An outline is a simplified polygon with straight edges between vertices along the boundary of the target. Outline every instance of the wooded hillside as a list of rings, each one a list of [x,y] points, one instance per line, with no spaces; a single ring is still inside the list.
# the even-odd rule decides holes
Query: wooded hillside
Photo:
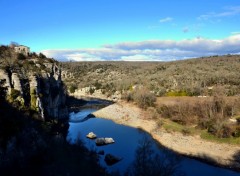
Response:
[[[240,55],[227,55],[225,56],[216,56],[169,62],[68,62],[62,63],[63,69],[63,79],[68,86],[74,85],[80,88],[91,86],[102,89],[110,94],[116,91],[130,90],[134,86],[139,85],[143,85],[159,96],[177,96],[186,95],[190,96],[211,95],[215,86],[222,87],[228,96],[240,94],[240,76],[239,72],[240,64]]]

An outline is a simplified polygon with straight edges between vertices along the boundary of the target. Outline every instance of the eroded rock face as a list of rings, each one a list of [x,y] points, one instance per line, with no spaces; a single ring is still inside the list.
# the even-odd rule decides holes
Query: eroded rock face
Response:
[[[41,95],[40,98],[43,108],[44,112],[44,116],[55,119],[62,119],[68,117],[68,111],[66,105],[66,91],[61,79],[61,72],[59,68],[55,65],[53,65],[52,73],[48,74],[44,73],[43,76],[38,78],[38,86],[37,90],[39,90],[38,94]]]
[[[21,82],[19,77],[17,73],[12,73],[12,78],[11,76],[12,83],[12,87],[16,90],[20,91],[21,94],[23,94],[23,92]]]
[[[11,87],[11,82],[8,74],[7,71],[0,69],[0,80],[5,80],[4,84],[2,85],[7,88],[7,92],[10,93]]]
[[[14,89],[20,92],[20,97],[23,101],[25,105],[39,112],[44,119],[48,118],[49,119],[62,119],[68,117],[68,112],[66,104],[66,97],[67,95],[63,84],[61,78],[61,71],[56,64],[52,64],[52,68],[50,72],[43,71],[40,73],[36,73],[32,72],[24,74],[16,71],[13,72],[0,69],[0,79],[5,81],[4,85],[7,89],[8,96],[10,95],[12,90]]]

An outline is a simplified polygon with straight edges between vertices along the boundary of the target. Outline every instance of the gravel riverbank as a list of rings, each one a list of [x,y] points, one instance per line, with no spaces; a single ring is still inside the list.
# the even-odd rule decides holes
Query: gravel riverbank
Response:
[[[236,170],[240,170],[240,146],[216,143],[207,141],[202,139],[198,136],[187,136],[180,133],[174,132],[170,133],[163,130],[156,130],[156,123],[150,119],[146,120],[147,114],[139,108],[129,103],[123,102],[118,102],[97,111],[92,114],[95,116],[101,118],[111,119],[112,120],[119,124],[123,124],[129,126],[142,129],[151,134],[155,140],[156,140],[162,145],[174,151],[184,155],[201,159],[211,163],[233,168]]]

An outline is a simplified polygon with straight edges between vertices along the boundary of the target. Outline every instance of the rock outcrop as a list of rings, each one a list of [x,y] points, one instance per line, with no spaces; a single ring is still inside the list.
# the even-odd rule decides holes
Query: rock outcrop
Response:
[[[7,88],[7,92],[10,92],[11,88],[11,83],[10,78],[6,70],[4,70],[0,69],[0,79],[4,80],[5,81],[3,85],[3,86]]]
[[[46,69],[40,71],[36,71],[32,70],[27,73],[23,71],[19,65],[15,65],[9,69],[0,68],[0,80],[4,80],[4,87],[6,87],[9,98],[13,101],[19,100],[20,106],[26,106],[34,110],[38,111],[41,115],[43,119],[62,119],[68,117],[68,110],[66,104],[66,100],[67,92],[65,91],[65,87],[61,79],[61,70],[55,62],[51,63],[47,62],[48,66],[51,64],[51,69],[46,68]]]
[[[23,92],[20,79],[17,73],[12,73],[11,76],[11,82],[12,80],[11,84],[14,89],[18,91],[22,94],[23,94]]]

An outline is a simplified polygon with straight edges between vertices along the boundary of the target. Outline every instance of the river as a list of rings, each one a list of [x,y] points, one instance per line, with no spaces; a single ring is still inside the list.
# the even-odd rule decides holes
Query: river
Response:
[[[123,174],[131,164],[134,160],[136,156],[136,150],[139,146],[139,142],[144,138],[146,138],[151,141],[152,145],[152,150],[156,153],[162,153],[167,151],[162,147],[160,147],[154,139],[152,139],[150,135],[143,131],[138,129],[114,123],[113,121],[100,118],[95,118],[89,115],[97,110],[96,105],[92,106],[95,108],[90,108],[94,103],[90,101],[86,107],[82,109],[78,112],[74,112],[70,113],[69,118],[69,128],[68,132],[67,139],[70,143],[75,143],[79,138],[88,149],[98,152],[103,150],[105,155],[109,153],[115,156],[122,158],[121,161],[111,166],[107,165],[104,160],[104,155],[99,155],[100,159],[99,161],[101,165],[111,172],[118,171]],[[179,156],[182,160],[179,160],[179,166],[178,170],[181,174],[183,173],[188,176],[200,176],[204,175],[219,176],[239,176],[240,174],[236,172],[226,169],[210,165],[197,160],[185,157]],[[103,146],[96,146],[95,141],[90,139],[86,138],[86,136],[89,132],[93,132],[99,137],[110,137],[114,139],[115,143]],[[174,153],[175,154],[169,156],[178,155]]]

